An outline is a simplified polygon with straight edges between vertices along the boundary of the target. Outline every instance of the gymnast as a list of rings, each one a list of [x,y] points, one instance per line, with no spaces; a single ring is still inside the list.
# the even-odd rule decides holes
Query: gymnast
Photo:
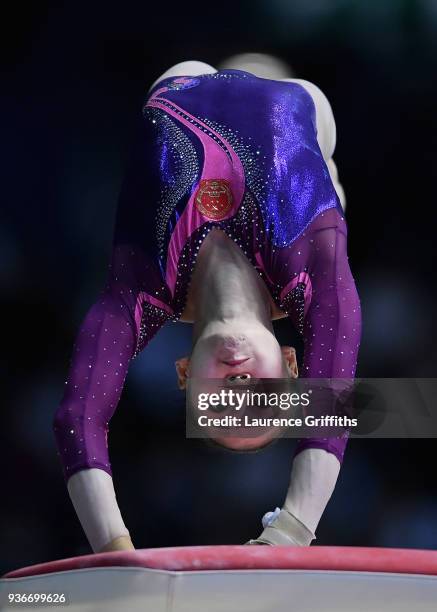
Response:
[[[204,62],[188,61],[173,66],[149,88],[139,121],[133,150],[119,196],[107,280],[96,302],[86,313],[75,340],[64,394],[54,416],[53,429],[68,491],[79,519],[94,553],[135,548],[118,506],[112,480],[107,439],[109,422],[119,401],[129,366],[168,320],[193,323],[193,341],[190,356],[176,361],[178,384],[184,390],[190,378],[221,379],[241,385],[253,378],[280,378],[297,375],[295,349],[278,345],[271,321],[287,316],[304,339],[304,353],[299,376],[314,378],[354,378],[361,333],[360,304],[347,256],[347,227],[343,210],[345,202],[333,157],[337,131],[330,103],[315,84],[301,79],[268,79],[237,69],[217,70]],[[299,439],[292,464],[290,483],[282,508],[264,516],[262,533],[248,544],[308,546],[315,537],[316,528],[335,487],[347,441],[346,437]],[[235,450],[251,450],[265,443],[256,438],[224,438],[219,443]]]

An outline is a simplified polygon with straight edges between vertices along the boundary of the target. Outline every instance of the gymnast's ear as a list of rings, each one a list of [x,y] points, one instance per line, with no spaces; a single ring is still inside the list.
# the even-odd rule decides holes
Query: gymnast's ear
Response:
[[[294,347],[286,346],[282,346],[281,349],[283,356],[285,360],[286,366],[289,373],[292,378],[298,378],[298,370],[296,354]]]
[[[184,390],[186,387],[187,379],[189,376],[189,364],[190,362],[188,357],[184,357],[179,359],[175,362],[175,366],[177,374],[178,381],[178,385],[181,390]]]

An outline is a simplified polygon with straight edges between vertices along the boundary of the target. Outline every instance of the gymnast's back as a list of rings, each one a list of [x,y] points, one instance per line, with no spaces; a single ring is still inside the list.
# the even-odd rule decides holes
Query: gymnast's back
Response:
[[[163,78],[151,88],[145,101],[136,134],[136,140],[119,199],[114,235],[114,249],[122,250],[134,245],[141,259],[162,278],[168,289],[163,301],[173,301],[172,309],[176,312],[185,295],[183,288],[190,274],[197,250],[206,234],[217,226],[237,242],[252,263],[273,278],[280,267],[275,250],[290,247],[316,218],[331,208],[332,223],[344,222],[341,206],[326,163],[335,145],[335,127],[328,101],[325,109],[319,97],[310,95],[309,88],[322,93],[313,85],[305,81],[284,82],[261,78],[240,70],[225,70],[209,74]],[[317,117],[314,99],[318,100]],[[266,269],[270,261],[270,274]]]

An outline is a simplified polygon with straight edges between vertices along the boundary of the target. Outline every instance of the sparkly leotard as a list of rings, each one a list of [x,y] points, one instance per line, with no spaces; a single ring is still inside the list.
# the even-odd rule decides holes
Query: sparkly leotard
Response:
[[[347,228],[340,203],[318,143],[314,101],[300,84],[263,79],[239,70],[227,70],[195,77],[173,77],[161,80],[149,93],[143,111],[132,156],[119,198],[107,284],[84,318],[75,342],[65,393],[54,417],[54,430],[65,479],[82,469],[95,467],[111,473],[107,441],[108,425],[120,398],[130,361],[138,355],[167,320],[178,320],[184,310],[190,279],[201,243],[212,228],[218,227],[234,239],[264,280],[277,306],[289,315],[304,340],[304,360],[300,375],[308,377],[354,377],[361,332],[361,317],[359,300],[347,259]],[[309,447],[323,448],[342,459],[347,439],[339,438],[299,440],[297,452]]]

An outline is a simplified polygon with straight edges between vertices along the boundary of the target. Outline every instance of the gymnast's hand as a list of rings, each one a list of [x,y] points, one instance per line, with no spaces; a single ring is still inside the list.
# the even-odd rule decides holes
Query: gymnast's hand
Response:
[[[91,547],[94,553],[106,552],[120,550],[130,550],[134,549],[129,532],[124,523],[117,502],[112,477],[102,469],[92,468],[81,470],[73,474],[66,483],[72,502]]]
[[[277,507],[273,512],[268,512],[263,516],[262,523],[264,530],[258,538],[254,540],[250,540],[245,544],[254,545],[267,545],[298,546],[309,546],[312,540],[315,536],[301,521],[286,509],[281,509]]]
[[[110,552],[126,550],[135,550],[135,548],[130,537],[131,536],[120,536],[115,538],[98,551],[99,553],[104,552]]]

